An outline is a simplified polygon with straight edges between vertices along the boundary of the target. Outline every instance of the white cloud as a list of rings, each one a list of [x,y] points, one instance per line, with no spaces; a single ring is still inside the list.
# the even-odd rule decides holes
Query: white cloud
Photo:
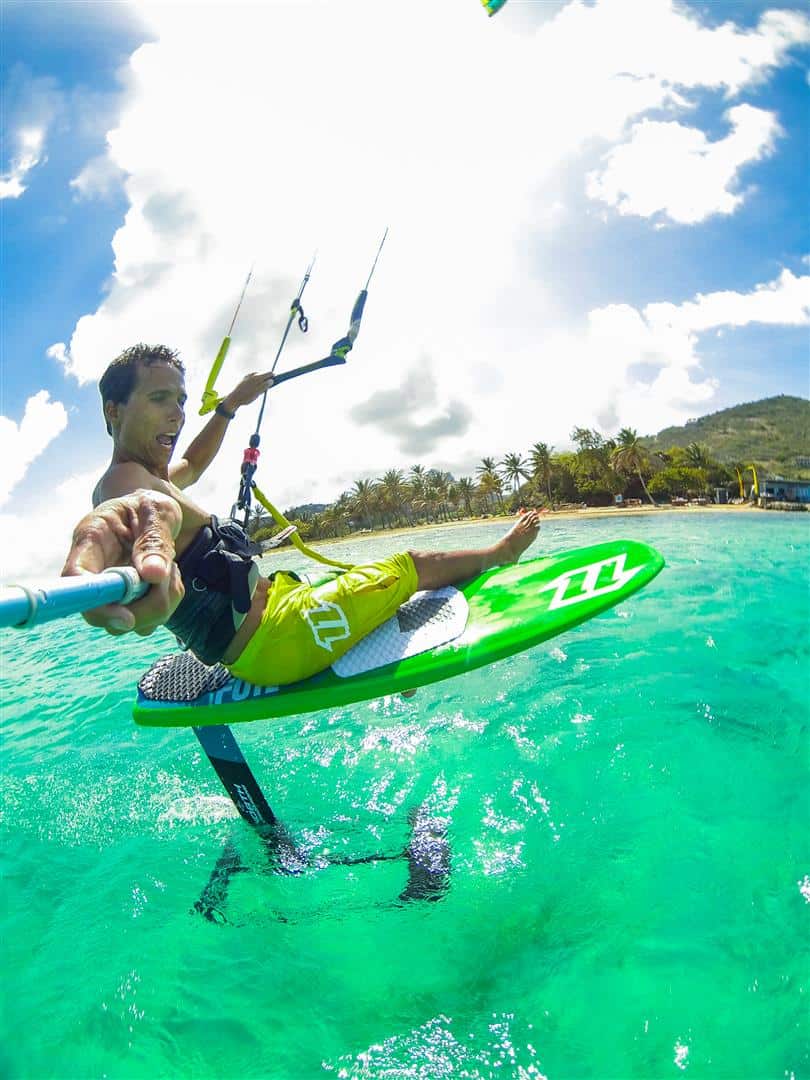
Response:
[[[507,409],[496,408],[484,418],[478,416],[471,447],[486,446],[498,454],[506,450],[524,450],[540,437],[560,448],[568,445],[572,426],[596,426],[609,434],[626,425],[650,434],[707,410],[718,388],[718,381],[703,371],[701,335],[715,329],[735,330],[753,324],[788,326],[810,326],[810,275],[796,276],[784,269],[776,279],[744,292],[724,291],[695,297],[680,304],[652,303],[640,309],[628,304],[611,304],[590,311],[583,329],[554,332],[543,336],[521,359],[521,381],[509,388]]]
[[[26,179],[34,168],[46,162],[45,143],[49,131],[64,110],[64,96],[55,79],[49,76],[35,76],[22,64],[17,63],[10,68],[0,91],[3,100],[1,137],[11,156],[8,168],[0,176],[0,199],[20,197],[26,190]]]
[[[612,77],[623,72],[633,79],[650,78],[660,84],[685,89],[700,87],[724,91],[730,97],[765,80],[775,68],[782,65],[790,49],[810,43],[810,18],[797,10],[776,10],[764,12],[756,27],[744,29],[730,21],[714,28],[702,24],[698,12],[666,0],[603,0],[593,5],[577,0],[565,9],[545,35],[548,58],[561,73],[572,62],[572,41],[578,41],[580,54],[597,77]]]
[[[4,462],[0,482],[0,507],[7,502],[12,491],[23,478],[30,465],[67,426],[67,412],[60,402],[51,400],[47,390],[42,390],[27,399],[23,418],[19,424],[4,416],[0,416],[0,461]]]
[[[39,128],[22,128],[15,133],[16,151],[13,156],[9,169],[0,176],[0,199],[17,198],[25,192],[26,188],[24,182],[28,173],[44,159],[44,131]]]
[[[70,187],[74,189],[78,199],[105,198],[121,187],[123,180],[123,174],[106,153],[97,156],[87,162],[79,173],[70,182]]]
[[[70,476],[49,490],[46,499],[39,500],[24,513],[0,512],[0,572],[4,584],[25,584],[36,583],[59,575],[69,548],[73,528],[83,514],[91,510],[90,493],[104,468],[100,466],[94,470]]]
[[[55,360],[66,368],[68,367],[69,361],[66,344],[61,341],[52,345],[46,349],[46,355],[50,358]]]
[[[618,208],[620,214],[648,217],[663,213],[672,221],[684,224],[696,224],[715,214],[730,214],[742,203],[744,195],[736,189],[742,167],[772,153],[780,128],[773,113],[746,105],[739,105],[727,111],[726,117],[732,130],[725,138],[710,142],[701,130],[674,122],[643,120],[634,126],[629,141],[609,151],[606,167],[588,176],[587,195]]]
[[[567,191],[551,213],[536,193],[595,140],[621,141],[631,124],[653,110],[678,114],[689,107],[688,92],[709,88],[733,94],[761,80],[807,35],[810,21],[790,12],[769,13],[754,29],[706,28],[695,14],[666,0],[574,0],[532,34],[511,34],[508,20],[486,20],[469,0],[432,4],[428,22],[410,7],[362,0],[347,4],[276,0],[272,4],[194,5],[194,35],[188,33],[189,8],[181,4],[140,5],[157,40],[138,49],[130,61],[127,97],[117,127],[108,134],[109,161],[124,174],[129,210],[113,241],[116,270],[98,310],[79,319],[68,346],[53,346],[52,355],[82,383],[95,380],[113,356],[137,340],[160,341],[182,349],[192,401],[197,400],[249,265],[257,263],[222,380],[226,390],[244,371],[269,367],[301,275],[315,246],[321,252],[303,301],[312,326],[305,339],[294,328],[280,369],[321,357],[346,329],[348,314],[386,223],[392,229],[372,286],[362,332],[347,365],[272,390],[263,434],[261,476],[280,502],[332,498],[351,478],[409,462],[407,448],[427,446],[431,463],[468,467],[482,454],[566,438],[572,424],[612,414],[645,430],[686,419],[715,389],[701,373],[689,331],[666,330],[632,307],[593,313],[585,330],[557,325],[554,280],[538,281],[528,272],[526,230],[540,221],[549,232]],[[199,487],[200,502],[222,511],[234,498],[240,455],[256,419],[254,409],[243,411],[232,425],[226,448]],[[378,410],[400,387],[413,393],[425,355],[431,366],[430,403],[425,414],[409,410],[398,430],[351,419],[358,402]],[[731,144],[735,161],[756,142],[745,125],[763,112],[738,105],[739,142]],[[661,124],[682,161],[683,127]],[[653,382],[633,378],[634,365],[655,363]],[[672,204],[668,185],[654,201]]]
[[[677,306],[669,303],[648,304],[644,313],[651,325],[661,328],[670,328],[680,334],[698,334],[716,327],[743,327],[754,323],[785,326],[810,326],[810,275],[795,276],[789,269],[783,269],[778,278],[771,282],[758,285],[749,293],[720,291],[704,295],[698,294],[695,300]]]
[[[810,274],[798,277],[785,268],[776,280],[762,284],[747,293],[725,291],[702,295],[678,305],[670,303],[650,303],[641,312],[629,305],[612,305],[589,312],[588,331],[576,352],[585,388],[581,405],[603,428],[614,430],[625,424],[652,433],[668,425],[684,422],[684,412],[693,416],[696,408],[709,402],[717,388],[716,380],[701,375],[700,335],[716,328],[742,328],[753,323],[784,326],[810,326]],[[587,371],[598,372],[598,397],[587,385]]]

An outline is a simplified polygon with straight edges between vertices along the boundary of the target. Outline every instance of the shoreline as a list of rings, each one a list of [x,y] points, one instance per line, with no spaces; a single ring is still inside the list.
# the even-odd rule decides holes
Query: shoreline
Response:
[[[683,514],[711,512],[716,513],[767,513],[765,509],[749,504],[740,505],[726,504],[714,504],[685,506],[595,507],[573,510],[547,511],[541,514],[541,523],[554,521],[657,514],[662,512]],[[322,538],[311,542],[319,548],[335,544],[344,544],[353,541],[448,529],[463,526],[513,523],[517,516],[513,514],[493,515],[387,529],[381,529],[349,533],[341,537]]]

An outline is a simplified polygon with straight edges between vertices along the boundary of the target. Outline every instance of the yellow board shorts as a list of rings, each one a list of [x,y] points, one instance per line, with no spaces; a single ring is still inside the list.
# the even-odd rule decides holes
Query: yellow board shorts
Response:
[[[298,580],[282,570],[273,577],[261,623],[238,658],[228,666],[232,676],[257,685],[274,686],[299,681],[327,668],[351,647],[394,614],[417,590],[417,576],[412,557],[407,553],[399,553],[373,563],[357,566],[333,579],[313,586]]]

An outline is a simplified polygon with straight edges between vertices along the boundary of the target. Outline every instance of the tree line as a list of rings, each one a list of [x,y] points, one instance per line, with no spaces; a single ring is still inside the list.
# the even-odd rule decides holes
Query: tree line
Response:
[[[512,512],[521,506],[558,509],[573,505],[602,506],[613,505],[618,494],[625,499],[639,498],[650,503],[667,502],[676,497],[693,498],[707,495],[716,487],[725,487],[737,495],[744,463],[723,464],[712,457],[707,448],[696,443],[662,452],[647,449],[632,428],[623,428],[615,438],[607,438],[594,429],[576,427],[571,434],[575,450],[558,452],[544,442],[536,442],[526,454],[508,452],[501,461],[484,456],[472,475],[456,478],[448,472],[415,464],[409,470],[391,469],[378,479],[361,479],[321,511],[291,516],[303,538],[336,538],[358,530],[404,527]],[[256,542],[268,538],[277,528],[266,524],[259,506],[249,529]]]

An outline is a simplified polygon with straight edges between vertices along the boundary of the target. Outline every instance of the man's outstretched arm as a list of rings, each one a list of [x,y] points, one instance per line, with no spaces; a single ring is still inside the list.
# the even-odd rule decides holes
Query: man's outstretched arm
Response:
[[[174,541],[182,525],[182,511],[176,500],[162,492],[140,489],[130,494],[102,502],[79,522],[74,531],[72,545],[62,572],[63,576],[100,572],[112,566],[131,565],[151,587],[144,597],[130,605],[110,604],[86,613],[83,617],[92,625],[104,628],[108,633],[119,635],[133,630],[143,636],[167,621],[184,596],[184,589],[176,563]]]
[[[221,446],[230,420],[240,406],[252,403],[272,385],[273,377],[268,373],[251,373],[243,378],[236,388],[222,399],[219,408],[232,416],[227,416],[218,411],[213,414],[203,429],[191,443],[181,458],[169,466],[169,478],[178,488],[185,488],[196,482],[213,460]]]

